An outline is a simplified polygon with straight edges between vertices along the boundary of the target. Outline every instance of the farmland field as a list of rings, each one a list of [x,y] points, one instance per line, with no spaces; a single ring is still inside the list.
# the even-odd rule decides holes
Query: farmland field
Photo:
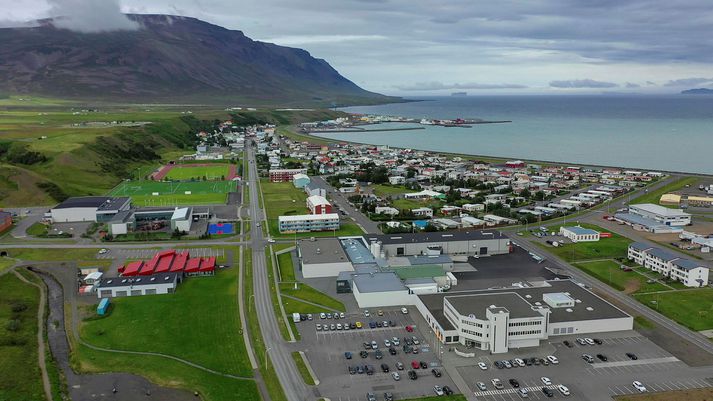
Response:
[[[228,192],[235,191],[237,183],[230,181],[208,181],[186,182],[130,181],[125,181],[120,184],[109,193],[113,196],[130,196],[134,204],[138,206],[171,206],[224,203]]]

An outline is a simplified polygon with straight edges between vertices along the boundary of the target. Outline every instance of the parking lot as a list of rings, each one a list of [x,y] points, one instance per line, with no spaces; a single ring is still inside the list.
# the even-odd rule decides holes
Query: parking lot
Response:
[[[375,393],[378,400],[383,400],[385,391],[392,393],[395,400],[435,395],[433,385],[447,386],[457,393],[457,388],[442,368],[438,355],[441,347],[433,348],[434,344],[433,339],[423,338],[417,330],[408,333],[405,326],[414,325],[413,314],[417,312],[411,308],[408,315],[402,314],[400,310],[392,308],[383,308],[383,316],[377,316],[378,309],[370,309],[370,317],[365,317],[362,311],[347,314],[345,319],[321,319],[317,315],[313,321],[306,321],[298,324],[302,338],[302,346],[320,382],[319,387],[320,396],[333,400],[346,401],[366,400],[367,391]],[[364,325],[362,329],[335,331],[315,331],[316,324],[325,324],[350,323],[359,321]],[[403,349],[404,337],[416,336],[420,344],[413,346],[419,349],[417,354],[405,354]],[[373,375],[355,373],[350,375],[348,367],[359,365],[371,365],[374,369]],[[377,360],[373,349],[365,350],[364,342],[377,341],[378,348],[383,354],[383,359]],[[399,338],[399,345],[392,347],[398,352],[391,356],[383,341],[394,337]],[[369,328],[369,321],[393,321],[394,327]],[[411,365],[412,361],[425,362],[429,368],[412,369]],[[407,373],[410,369],[417,373],[417,380],[410,380]],[[438,378],[430,371],[435,367],[443,375]],[[394,370],[400,374],[400,380],[396,381],[391,374]],[[384,373],[381,368],[382,363],[388,365],[390,372]],[[347,361],[344,354],[348,351],[353,354],[352,359]],[[369,355],[363,359],[358,353],[364,349]],[[403,363],[404,370],[396,370],[397,361]]]
[[[602,345],[581,345],[576,342],[576,337],[557,337],[539,347],[516,350],[508,354],[490,355],[486,353],[467,362],[462,359],[448,359],[446,363],[454,362],[460,365],[456,370],[478,400],[506,401],[523,399],[509,383],[509,379],[516,379],[521,387],[528,390],[528,399],[549,399],[542,391],[543,384],[542,377],[548,377],[553,384],[546,386],[553,390],[553,398],[576,400],[610,400],[613,396],[638,393],[632,384],[634,380],[641,381],[650,392],[707,387],[711,387],[710,371],[691,368],[637,332],[604,333],[600,338]],[[541,358],[550,354],[556,356],[560,362],[556,365],[515,367],[508,369],[498,369],[492,364],[497,360],[533,357]],[[565,396],[555,389],[559,383],[567,387],[572,395]],[[501,390],[496,390],[491,382],[497,377],[505,387]],[[586,353],[595,358],[593,363],[586,362],[581,356]],[[485,392],[477,388],[476,382],[481,382],[487,386]],[[484,371],[477,366],[477,362],[484,362],[489,368]],[[637,359],[628,358],[627,353],[633,353]],[[606,361],[599,360],[598,353],[605,357]],[[571,347],[564,345],[565,340],[570,341]]]

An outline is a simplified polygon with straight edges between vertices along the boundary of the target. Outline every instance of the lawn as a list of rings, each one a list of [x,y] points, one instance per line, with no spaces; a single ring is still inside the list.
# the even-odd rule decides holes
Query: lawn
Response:
[[[376,196],[384,198],[384,197],[398,195],[410,192],[414,192],[402,186],[394,186],[387,184],[376,184],[371,187],[373,192]]]
[[[274,237],[300,238],[309,237],[344,236],[359,235],[364,233],[355,223],[342,221],[341,228],[335,232],[329,231],[300,233],[294,234],[280,234],[279,230],[278,217],[284,215],[295,215],[308,214],[308,210],[306,206],[306,193],[301,189],[295,188],[291,182],[281,183],[273,183],[266,180],[261,180],[260,185],[266,211],[270,233]]]
[[[44,394],[38,362],[37,349],[37,312],[39,300],[39,292],[37,288],[21,281],[11,272],[0,277],[0,400],[44,400]]]
[[[298,370],[304,381],[308,385],[314,385],[315,383],[304,361],[304,360],[299,352],[292,352],[292,357],[294,360]]]
[[[64,249],[52,248],[19,248],[15,249],[7,249],[10,257],[26,261],[77,261],[81,260],[86,261],[95,261],[100,262],[96,258],[98,255],[99,248],[68,248]]]
[[[295,275],[291,252],[287,252],[281,254],[277,256],[279,267],[281,281],[286,282],[290,282],[295,281]]]
[[[27,228],[26,233],[32,236],[42,236],[47,235],[48,231],[48,229],[47,225],[37,222],[31,225],[31,226]]]
[[[534,242],[539,246],[569,262],[597,259],[603,259],[626,258],[628,246],[632,241],[613,232],[611,238],[603,238],[595,242],[588,242],[570,243],[556,247],[550,246],[538,241]],[[586,224],[581,224],[582,227],[589,228],[602,232],[610,232],[596,225]],[[558,232],[560,227],[556,227],[553,231]]]
[[[283,298],[283,305],[288,316],[293,313],[308,314],[316,314],[324,312],[324,313],[333,312],[325,308],[322,308],[296,300],[287,298]]]
[[[162,182],[147,180],[143,181],[124,181],[109,192],[111,196],[130,196],[134,204],[138,206],[171,206],[225,203],[228,192],[235,191],[237,183],[230,181],[217,181],[173,182]]]
[[[346,311],[343,303],[303,283],[282,283],[280,286],[280,290],[282,294],[292,296],[300,299],[306,301],[321,305],[328,308],[342,312]],[[290,300],[283,299],[283,302]],[[295,289],[295,285],[297,285],[297,289]]]
[[[114,310],[108,317],[83,321],[81,329],[82,338],[91,344],[102,347],[125,350],[158,352],[180,357],[212,369],[231,374],[250,377],[252,374],[242,337],[238,335],[241,327],[237,305],[237,268],[229,268],[218,272],[215,276],[187,278],[178,288],[176,294],[119,298],[113,300]]]
[[[713,388],[702,388],[698,389],[692,389],[664,392],[626,395],[614,397],[616,401],[710,401],[713,397]]]
[[[4,257],[0,257],[0,272],[12,266],[16,263],[16,260],[10,258]]]
[[[400,199],[392,201],[392,207],[399,209],[404,209],[408,210],[423,207],[427,207],[431,208],[435,210],[440,208],[443,204],[442,202],[435,200],[422,200]]]
[[[682,189],[687,185],[693,186],[699,181],[699,177],[685,177],[674,181],[656,190],[645,193],[635,199],[631,200],[630,204],[638,204],[645,203],[660,204],[661,195]],[[678,205],[661,205],[663,206],[673,208],[678,208]]]
[[[633,296],[642,303],[689,328],[696,331],[713,329],[713,289],[709,288],[696,289],[652,294],[638,294]]]
[[[167,179],[172,180],[190,180],[192,179],[199,180],[204,177],[208,180],[216,180],[225,179],[229,173],[229,165],[225,164],[219,164],[208,166],[192,166],[189,164],[187,165],[177,166],[170,170],[166,176]]]
[[[600,261],[595,261],[574,263],[574,265],[592,276],[618,290],[630,293],[642,293],[646,292],[671,290],[672,289],[658,282],[654,283],[647,283],[647,278],[635,271],[625,271],[620,268],[620,264],[612,260],[604,260]]]

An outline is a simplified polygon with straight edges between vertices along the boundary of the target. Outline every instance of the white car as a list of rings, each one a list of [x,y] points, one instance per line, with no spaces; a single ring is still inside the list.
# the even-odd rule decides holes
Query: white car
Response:
[[[393,337],[391,340],[391,341],[394,346],[398,346],[400,345],[400,341],[398,337]]]
[[[524,360],[523,360],[519,358],[515,358],[514,360],[516,364],[520,367],[522,367],[526,366]]]
[[[482,382],[477,382],[476,385],[480,391],[485,391],[487,390],[487,386]]]
[[[646,387],[639,381],[634,381],[632,384],[635,389],[641,393],[647,392],[648,391]]]
[[[105,254],[109,251],[107,249],[103,248],[101,249],[100,249],[98,253],[101,254]]]
[[[370,312],[367,310],[364,311],[364,316],[366,317],[370,317]]]
[[[569,396],[570,394],[570,393],[569,389],[565,386],[561,384],[557,386],[557,388],[561,394],[565,396]]]
[[[391,345],[391,344],[390,340],[386,339],[384,340],[384,344],[386,347],[390,347]]]
[[[401,311],[403,314],[408,314],[408,309],[404,307],[403,308],[402,306]]]
[[[552,355],[548,355],[546,358],[549,362],[553,364],[557,364],[559,363],[558,358]]]
[[[391,373],[392,376],[395,381],[399,381],[400,380],[400,376],[398,372],[395,371]]]
[[[543,384],[547,386],[552,385],[552,384],[551,380],[547,377],[541,377],[541,380]]]
[[[591,338],[586,338],[584,339],[587,344],[592,346],[596,344],[595,343],[593,339]]]
[[[340,313],[339,314],[340,319],[344,319],[345,317],[345,313],[342,312]]]
[[[499,378],[495,378],[491,380],[491,382],[496,389],[503,389],[503,385]]]
[[[337,330],[342,330],[342,324],[340,323],[339,322],[336,326]]]
[[[483,370],[487,370],[488,368],[488,367],[484,362],[480,362],[477,364],[480,369]]]
[[[529,398],[529,393],[527,389],[523,388],[519,388],[517,392],[522,398]]]
[[[320,313],[320,319],[326,319],[326,313]]]
[[[444,393],[441,387],[437,385],[436,384],[433,388],[436,395],[439,396],[443,396],[444,394]]]

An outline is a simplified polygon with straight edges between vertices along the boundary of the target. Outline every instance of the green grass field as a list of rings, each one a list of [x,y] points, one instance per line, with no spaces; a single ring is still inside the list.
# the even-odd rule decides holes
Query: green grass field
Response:
[[[0,272],[14,265],[16,262],[15,260],[10,258],[4,257],[0,257]]]
[[[573,265],[579,268],[592,276],[618,290],[630,293],[640,293],[671,290],[672,289],[663,284],[658,282],[652,283],[647,283],[648,279],[635,271],[625,271],[620,268],[620,264],[612,260],[602,260],[600,261],[595,261],[574,263]]]
[[[280,290],[282,294],[292,296],[308,302],[315,303],[336,310],[344,312],[346,310],[343,303],[303,283],[297,283],[297,290],[294,283],[282,283],[280,286]]]
[[[371,186],[372,190],[375,195],[380,197],[384,197],[402,194],[412,192],[414,192],[402,186],[394,186],[386,184],[376,184]]]
[[[176,167],[170,170],[166,176],[167,179],[172,180],[189,180],[194,179],[198,180],[204,177],[208,180],[216,180],[225,179],[229,173],[229,166],[226,164],[215,164],[217,165],[205,166],[194,166],[188,165]]]
[[[691,329],[696,331],[713,329],[713,289],[709,288],[696,289],[652,294],[640,294],[633,296],[640,302]]]
[[[683,177],[685,178],[678,179],[656,190],[648,192],[630,201],[631,204],[650,203],[659,205],[661,196],[667,193],[676,191],[681,189],[688,185],[694,186],[700,179],[697,177]],[[663,206],[673,208],[678,208],[678,205],[661,205]]]
[[[308,210],[306,206],[306,193],[301,189],[295,188],[293,184],[289,182],[281,183],[272,183],[266,180],[261,180],[262,195],[264,200],[270,232],[273,237],[279,237],[294,238],[295,234],[287,234],[281,235],[279,232],[278,217],[282,215],[294,215],[307,214]],[[329,231],[321,232],[299,233],[295,235],[299,238],[310,237],[340,236],[355,235],[363,234],[363,231],[355,224],[342,218],[341,228],[335,232]]]
[[[231,181],[210,181],[182,182],[176,183],[151,181],[124,181],[108,193],[113,196],[130,196],[134,204],[138,206],[175,206],[186,205],[217,204],[226,202],[227,193],[236,190],[236,183]],[[156,192],[160,195],[152,195]],[[187,190],[191,194],[186,194]]]
[[[91,344],[102,347],[136,351],[151,351],[177,356],[219,371],[242,376],[252,376],[251,370],[242,337],[237,334],[241,327],[237,307],[237,269],[231,268],[219,272],[213,277],[188,278],[178,288],[175,294],[137,297],[118,298],[113,300],[114,310],[107,318],[83,321],[81,329],[82,338]]]
[[[291,253],[287,252],[277,256],[279,267],[281,281],[285,281],[290,282],[295,281],[295,276],[293,263]]]
[[[314,385],[315,383],[304,361],[304,360],[299,352],[292,352],[291,355],[304,382],[308,385]]]
[[[0,400],[44,400],[44,394],[38,362],[37,350],[37,312],[39,300],[39,290],[32,286],[21,281],[11,272],[0,277]],[[10,329],[11,324],[16,325],[16,329]]]
[[[584,260],[601,259],[611,259],[615,258],[626,257],[629,243],[634,242],[627,238],[612,232],[612,238],[603,238],[596,242],[588,242],[570,243],[556,247],[550,246],[538,241],[534,241],[537,245],[558,256],[569,262],[575,262]],[[596,225],[586,224],[581,224],[582,227],[593,229],[602,232],[610,232]],[[559,232],[559,227],[555,227],[552,231]]]

